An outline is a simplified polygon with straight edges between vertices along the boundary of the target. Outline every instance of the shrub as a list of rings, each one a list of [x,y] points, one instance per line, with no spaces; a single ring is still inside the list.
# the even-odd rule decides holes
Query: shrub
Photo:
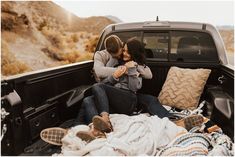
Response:
[[[91,53],[82,53],[80,57],[76,59],[78,60],[75,61],[79,62],[83,61],[92,60],[93,59],[93,55],[95,54]]]
[[[78,35],[76,34],[72,34],[71,37],[72,41],[75,42],[75,43],[79,41]]]
[[[62,49],[64,48],[63,37],[60,33],[61,32],[56,31],[52,29],[48,29],[48,27],[43,27],[42,30],[42,32],[51,43],[52,45],[58,48]]]
[[[53,59],[58,61],[62,61],[63,59],[60,54],[61,54],[60,50],[54,47],[50,46],[51,47],[42,48],[41,50],[48,56]]]
[[[74,63],[78,61],[76,60],[80,57],[80,53],[77,51],[72,51],[70,52],[64,53],[63,52],[62,57],[64,61],[68,61],[70,63]]]
[[[27,71],[29,71],[32,69],[30,68],[26,65],[27,64],[21,62],[17,60],[16,59],[14,55],[9,51],[8,46],[6,42],[2,41],[1,50],[2,51],[1,56],[1,62],[2,74],[6,76],[18,74],[23,73]]]
[[[1,16],[2,17],[1,20],[1,30],[11,31],[13,30],[15,25],[16,25],[16,16],[11,14],[5,13],[3,12]]]
[[[99,39],[98,36],[94,35],[96,36],[93,36],[86,42],[85,47],[85,51],[89,52],[90,53],[94,53],[98,40]]]
[[[46,27],[48,25],[45,19],[39,24],[38,29],[40,31],[42,31],[44,27]]]

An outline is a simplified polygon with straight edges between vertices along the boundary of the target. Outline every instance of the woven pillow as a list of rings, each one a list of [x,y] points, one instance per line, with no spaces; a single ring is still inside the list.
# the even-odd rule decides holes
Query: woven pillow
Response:
[[[188,109],[192,110],[196,108],[197,108],[201,94],[202,94],[204,87],[211,71],[210,69],[190,69],[174,67],[171,67],[167,75],[166,81],[165,82],[160,93],[159,94],[158,98],[161,103],[161,104],[166,105],[180,109]]]

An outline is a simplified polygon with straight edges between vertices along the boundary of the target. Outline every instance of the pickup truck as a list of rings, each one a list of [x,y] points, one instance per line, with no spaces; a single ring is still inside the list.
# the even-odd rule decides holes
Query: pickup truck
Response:
[[[131,37],[137,37],[145,46],[147,64],[151,69],[154,77],[150,80],[144,80],[142,88],[140,92],[158,96],[165,81],[168,71],[171,66],[175,66],[185,68],[208,68],[212,70],[200,99],[200,101],[206,100],[206,104],[203,108],[203,115],[209,118],[222,128],[223,132],[233,139],[234,135],[234,69],[228,65],[225,48],[221,37],[215,27],[209,24],[203,23],[175,22],[163,21],[149,21],[151,22],[128,23],[113,24],[106,27],[101,34],[95,51],[104,50],[104,41],[106,37],[112,34],[116,34],[124,41]],[[96,82],[92,72],[93,66],[93,60],[86,61],[43,70],[26,73],[9,77],[1,80],[1,127],[2,131],[1,138],[1,149],[2,155],[50,155],[61,149],[58,147],[46,144],[39,137],[40,131],[45,128],[56,126],[69,127],[70,120],[75,118],[79,111],[83,98],[91,94],[89,87]]]

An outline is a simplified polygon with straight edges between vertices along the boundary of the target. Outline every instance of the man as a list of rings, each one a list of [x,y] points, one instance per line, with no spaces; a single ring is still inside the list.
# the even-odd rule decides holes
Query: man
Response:
[[[122,58],[122,50],[123,44],[119,37],[115,35],[110,35],[112,36],[107,37],[104,42],[105,49],[101,51],[96,52],[94,56],[94,64],[95,78],[97,82],[99,82],[103,79],[111,75],[118,69],[113,66],[118,65],[118,60]],[[89,96],[83,99],[83,101],[77,117],[74,122],[74,126],[84,124],[89,124],[92,122],[92,118],[96,115],[98,115],[98,113],[95,105],[94,96]],[[58,128],[49,128],[42,130],[40,134],[41,137],[44,141],[54,145],[62,145],[61,139],[63,138],[66,133],[67,135],[67,131],[66,129]],[[106,136],[102,132],[94,128],[92,128],[92,134],[96,136],[97,137],[101,137]],[[121,70],[117,72],[118,75],[122,75],[125,71]],[[86,136],[85,138],[82,134],[82,137],[78,134],[79,137],[86,140]],[[88,138],[87,141],[92,139]],[[54,138],[49,138],[51,137],[56,137]],[[150,72],[151,73],[150,69],[148,69]]]

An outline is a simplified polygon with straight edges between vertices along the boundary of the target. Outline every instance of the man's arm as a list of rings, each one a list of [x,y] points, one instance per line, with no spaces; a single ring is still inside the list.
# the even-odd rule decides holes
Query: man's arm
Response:
[[[110,67],[106,67],[106,65],[110,58],[110,56],[109,56],[103,52],[101,51],[99,51],[95,53],[94,58],[94,68],[96,75],[100,78],[105,78],[112,75],[116,69],[117,68]]]
[[[140,74],[142,78],[143,77],[145,79],[152,79],[152,73],[149,67],[147,66],[138,65],[137,70]]]

